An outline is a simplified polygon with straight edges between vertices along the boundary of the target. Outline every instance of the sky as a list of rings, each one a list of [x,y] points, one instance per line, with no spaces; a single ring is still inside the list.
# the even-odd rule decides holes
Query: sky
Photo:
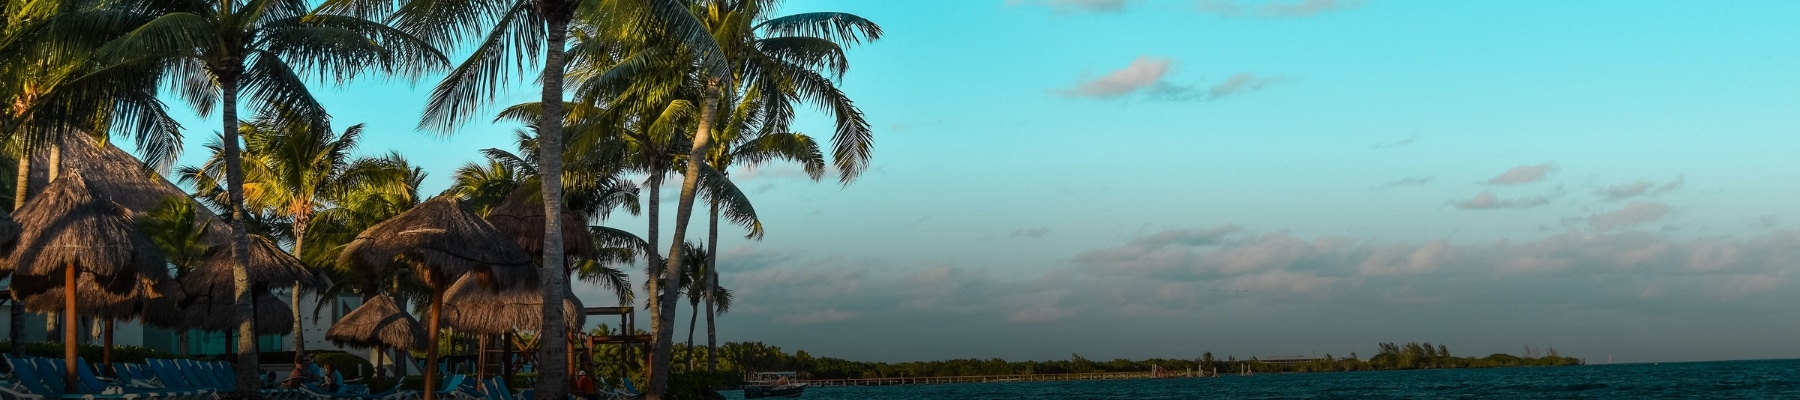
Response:
[[[720,282],[737,293],[737,304],[719,320],[720,341],[759,341],[820,356],[879,361],[998,357],[1012,359],[1114,358],[1374,354],[1377,342],[1432,341],[1460,355],[1519,354],[1528,345],[1594,361],[1636,362],[1800,357],[1800,230],[1800,30],[1798,2],[1273,0],[979,0],[885,1],[789,0],[778,12],[849,11],[881,24],[884,37],[849,51],[851,70],[840,83],[876,127],[872,168],[849,185],[808,181],[795,165],[774,164],[732,172],[768,228],[765,240],[749,242],[736,227],[721,231]],[[366,123],[365,155],[398,150],[430,173],[425,192],[441,192],[456,166],[479,159],[478,148],[512,148],[511,125],[476,122],[446,136],[414,129],[438,73],[416,81],[369,79],[317,90],[339,125]],[[185,116],[190,133],[184,164],[198,163],[218,121]],[[832,131],[828,115],[804,114],[794,128],[823,139]],[[602,289],[581,282],[575,291],[591,306],[614,305]],[[618,214],[600,223],[643,234],[645,219]],[[500,104],[533,100],[528,76]]]

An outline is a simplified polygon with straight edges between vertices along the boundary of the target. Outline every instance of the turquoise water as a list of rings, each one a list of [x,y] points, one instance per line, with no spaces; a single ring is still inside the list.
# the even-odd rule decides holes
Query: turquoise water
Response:
[[[1284,374],[1262,374],[1248,377],[1224,376],[1219,378],[1116,381],[987,383],[869,387],[808,388],[802,399],[888,399],[911,400],[944,399],[1177,399],[1200,398],[1292,399],[1385,398],[1443,399],[1476,398],[1642,399],[1647,398],[1800,398],[1800,360],[1770,360],[1679,363],[1600,365],[1585,366]],[[742,399],[741,391],[723,391],[727,398]]]

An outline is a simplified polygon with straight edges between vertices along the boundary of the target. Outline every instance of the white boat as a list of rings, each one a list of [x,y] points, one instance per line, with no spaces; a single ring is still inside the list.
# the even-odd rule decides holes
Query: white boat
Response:
[[[755,374],[753,378],[744,387],[744,397],[748,399],[759,398],[792,398],[801,396],[806,384],[798,382],[796,372],[764,372]]]

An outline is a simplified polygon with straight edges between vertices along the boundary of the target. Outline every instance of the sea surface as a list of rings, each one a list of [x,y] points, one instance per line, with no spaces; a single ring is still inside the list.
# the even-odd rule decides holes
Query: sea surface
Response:
[[[1800,399],[1800,360],[1759,360],[1706,362],[1469,369],[1271,374],[1148,380],[979,383],[869,387],[808,387],[801,399],[897,399],[901,400],[954,399],[1179,399],[1202,398],[1264,399],[1346,399],[1353,398],[1440,399],[1546,398],[1561,399],[1653,399],[1657,398]],[[742,399],[742,391],[721,391],[726,398]]]

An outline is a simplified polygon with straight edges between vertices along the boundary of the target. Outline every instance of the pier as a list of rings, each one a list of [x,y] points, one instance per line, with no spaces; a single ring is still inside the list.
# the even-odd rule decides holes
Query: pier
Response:
[[[920,384],[987,383],[1000,382],[1032,382],[1145,379],[1183,377],[1189,374],[1166,371],[1138,371],[1136,372],[1110,372],[1043,374],[978,375],[964,376],[904,377],[863,378],[855,379],[821,379],[799,380],[809,386],[816,387],[913,385]]]

